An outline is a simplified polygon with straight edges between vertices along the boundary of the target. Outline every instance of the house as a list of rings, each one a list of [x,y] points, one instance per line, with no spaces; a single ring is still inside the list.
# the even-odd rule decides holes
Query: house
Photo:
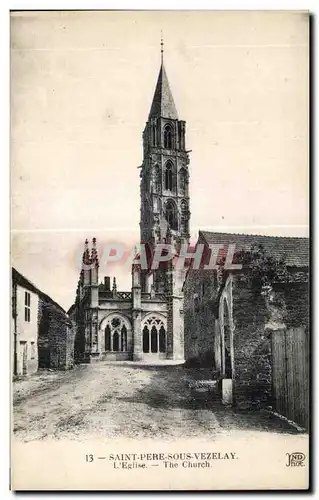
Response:
[[[14,375],[29,375],[36,372],[40,368],[48,368],[63,369],[73,366],[74,339],[72,323],[63,308],[13,267],[12,270],[12,363]]]
[[[185,326],[185,357],[188,364],[211,366],[220,382],[222,397],[239,407],[271,406],[306,425],[308,404],[306,400],[308,392],[308,350],[309,244],[308,238],[297,238],[221,233],[200,231],[197,244],[204,245],[203,259],[198,269],[189,268],[183,289],[185,298],[184,308]],[[236,264],[237,269],[227,269],[224,256],[232,244],[235,249],[232,264]],[[206,269],[214,245],[220,252],[214,269]],[[296,408],[298,399],[302,408]]]

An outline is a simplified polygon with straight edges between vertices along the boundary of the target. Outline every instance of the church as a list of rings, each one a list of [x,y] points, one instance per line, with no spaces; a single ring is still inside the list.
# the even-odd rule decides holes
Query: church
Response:
[[[75,360],[79,362],[90,362],[95,359],[118,360],[151,361],[184,362],[184,347],[183,286],[186,272],[182,269],[176,269],[173,262],[155,269],[142,269],[140,265],[132,265],[132,291],[118,291],[115,277],[111,285],[111,277],[106,277],[100,283],[97,244],[95,237],[90,248],[87,239],[84,248],[81,271],[77,289],[75,302],[68,312],[76,327],[75,350]],[[163,44],[161,54],[161,65],[149,114],[143,133],[143,160],[140,170],[140,241],[152,254],[157,244],[170,244],[178,251],[180,245],[189,243],[189,159],[185,144],[185,121],[179,119],[163,62]]]

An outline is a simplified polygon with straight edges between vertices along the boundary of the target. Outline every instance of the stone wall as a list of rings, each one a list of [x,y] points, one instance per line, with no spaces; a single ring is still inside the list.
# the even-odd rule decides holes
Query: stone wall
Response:
[[[190,270],[184,287],[185,301],[185,352],[187,364],[213,367],[217,376],[222,375],[218,361],[220,348],[219,333],[223,331],[223,326],[220,311],[224,297],[231,301],[231,316],[230,320],[233,338],[233,395],[236,406],[242,408],[260,407],[270,404],[272,394],[271,333],[274,328],[297,326],[302,326],[308,327],[308,284],[304,282],[274,285],[274,299],[273,306],[276,310],[275,316],[277,320],[273,320],[274,314],[271,309],[265,295],[246,272],[233,272],[231,290],[226,290],[225,284],[219,289],[214,273],[201,270]]]
[[[265,327],[269,317],[264,296],[259,289],[255,290],[250,281],[246,276],[241,274],[233,277],[233,320],[234,330],[233,334],[234,348],[234,403],[241,408],[268,405],[271,395],[271,358],[270,339]]]
[[[185,357],[187,365],[199,365],[211,367],[215,369],[214,353],[215,335],[216,303],[216,294],[217,290],[216,279],[216,275],[211,271],[198,270],[190,269],[187,276],[184,286],[184,331]]]
[[[41,319],[39,325],[39,339],[38,343],[39,355],[39,368],[64,369],[72,368],[74,364],[74,338],[75,330],[74,326],[65,313],[53,304],[42,302],[41,307]]]

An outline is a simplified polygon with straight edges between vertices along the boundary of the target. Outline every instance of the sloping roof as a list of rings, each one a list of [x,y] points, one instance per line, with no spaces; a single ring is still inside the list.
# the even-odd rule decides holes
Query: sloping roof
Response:
[[[149,117],[161,116],[162,117],[174,119],[178,119],[178,117],[173,97],[170,88],[164,65],[162,63],[160,70],[152,103],[150,112]]]
[[[35,293],[45,302],[55,306],[59,309],[66,315],[66,311],[56,302],[49,296],[43,292],[37,287],[28,279],[20,273],[13,267],[12,268],[12,280],[13,284],[18,284],[26,289]]]
[[[76,305],[77,304],[73,303],[68,310],[67,313],[69,315],[75,310],[76,306]]]
[[[253,245],[261,245],[267,254],[271,255],[276,259],[284,259],[287,266],[292,267],[309,267],[309,238],[268,236],[262,235],[251,235],[213,232],[205,231],[199,231],[199,238],[202,237],[207,244],[220,244],[227,246],[230,244],[236,244],[235,251],[241,251],[239,250],[250,251]]]

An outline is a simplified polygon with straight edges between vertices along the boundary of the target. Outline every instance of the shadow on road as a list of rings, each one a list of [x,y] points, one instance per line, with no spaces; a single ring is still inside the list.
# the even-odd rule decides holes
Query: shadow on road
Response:
[[[226,430],[244,430],[294,434],[298,434],[297,430],[285,422],[263,410],[241,411],[222,405],[217,387],[207,389],[207,388],[194,387],[197,380],[211,380],[212,371],[208,369],[186,368],[182,365],[176,366],[138,365],[137,369],[153,372],[148,385],[137,391],[133,396],[117,397],[118,401],[137,404],[144,404],[156,409],[169,411],[180,410],[188,412],[188,417],[201,422],[217,419],[218,426]],[[133,364],[130,368],[134,368]]]

